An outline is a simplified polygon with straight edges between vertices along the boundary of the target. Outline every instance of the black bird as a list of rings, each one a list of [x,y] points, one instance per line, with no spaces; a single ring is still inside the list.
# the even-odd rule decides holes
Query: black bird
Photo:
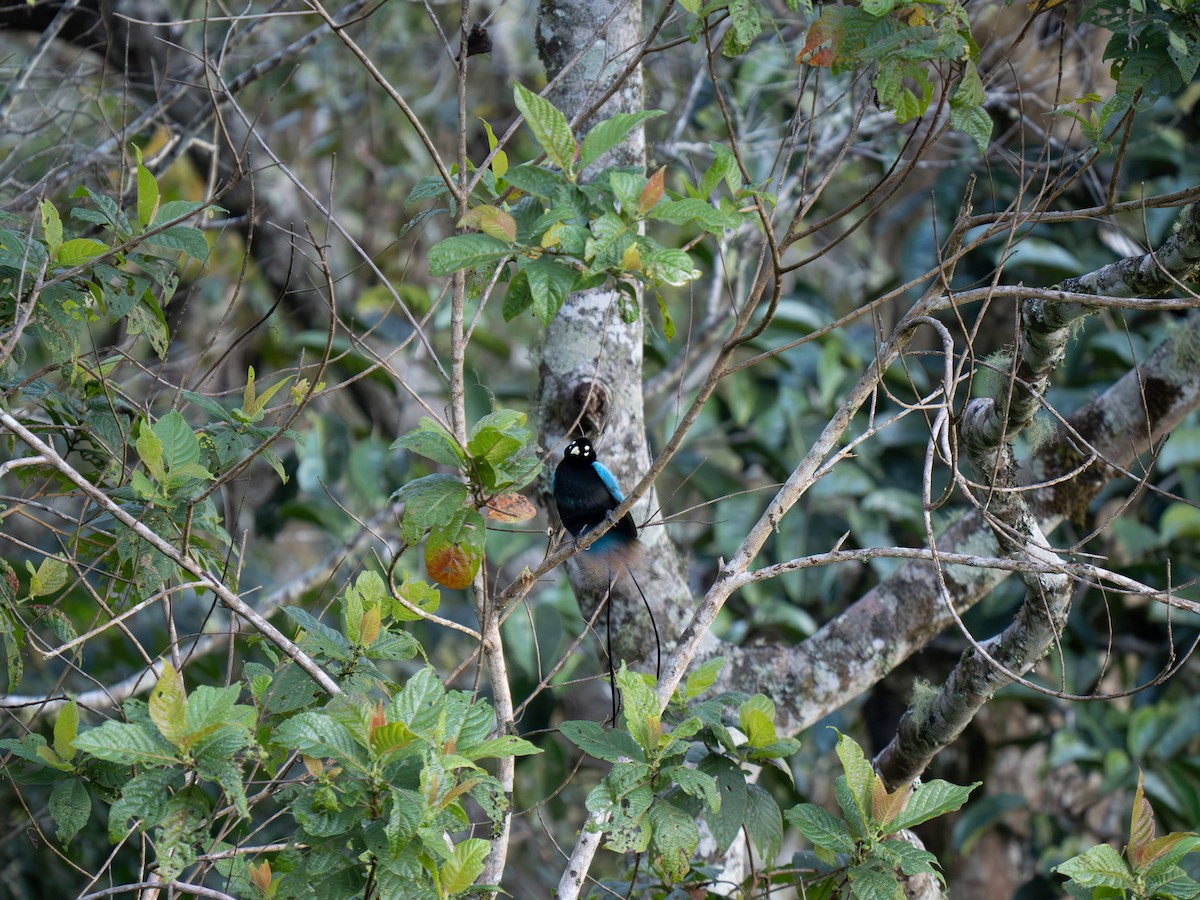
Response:
[[[597,458],[590,440],[581,438],[571,442],[566,448],[552,480],[552,493],[564,528],[576,540],[592,529],[606,522],[624,498],[614,476]],[[656,649],[656,677],[661,669],[661,646],[651,607],[633,571],[641,561],[641,546],[638,542],[638,530],[631,513],[626,513],[606,533],[593,543],[577,558],[597,583],[607,579],[607,590],[611,591],[615,578],[626,572],[642,599],[653,629]],[[615,679],[611,664],[612,652],[610,636],[607,650],[610,661],[610,677],[614,684],[614,722],[617,715]],[[606,598],[607,613],[611,614],[611,605]]]
[[[563,458],[555,472],[552,484],[552,491],[563,527],[576,539],[603,523],[624,499],[623,495],[612,473],[598,461],[591,442],[584,437],[573,441],[566,447]],[[631,513],[626,513],[605,535],[588,547],[586,552],[606,556],[617,554],[628,556],[623,551],[631,548],[638,538],[638,530]]]

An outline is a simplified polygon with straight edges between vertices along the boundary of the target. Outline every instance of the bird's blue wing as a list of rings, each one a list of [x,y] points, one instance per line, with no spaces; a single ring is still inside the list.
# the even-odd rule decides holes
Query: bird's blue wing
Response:
[[[624,497],[615,478],[612,474],[604,465],[597,461],[592,461],[592,467],[614,499],[619,503],[624,501]]]

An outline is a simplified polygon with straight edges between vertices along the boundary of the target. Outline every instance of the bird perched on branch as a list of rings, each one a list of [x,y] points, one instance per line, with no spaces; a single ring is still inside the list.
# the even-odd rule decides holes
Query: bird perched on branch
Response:
[[[624,497],[613,475],[597,458],[591,442],[586,437],[572,441],[566,448],[562,460],[556,469],[552,483],[552,492],[563,526],[576,540],[606,521],[614,510],[623,502]],[[632,546],[638,539],[638,530],[631,514],[627,512],[608,532],[588,548],[587,552],[606,555]]]
[[[566,448],[552,480],[552,493],[564,528],[576,540],[606,522],[624,499],[615,477],[597,458],[590,440],[581,438],[571,442]],[[654,632],[656,651],[656,676],[661,667],[661,647],[651,607],[634,573],[641,559],[641,546],[638,541],[638,529],[631,514],[627,513],[576,558],[590,581],[605,592],[606,614],[611,615],[611,591],[616,579],[622,574],[628,574],[646,609]],[[614,721],[617,715],[615,673],[612,668],[611,622],[606,618],[607,650],[610,662],[610,676],[614,684]]]

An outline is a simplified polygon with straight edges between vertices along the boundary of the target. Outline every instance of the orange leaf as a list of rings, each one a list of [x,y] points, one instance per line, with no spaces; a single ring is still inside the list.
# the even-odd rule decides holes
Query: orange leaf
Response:
[[[508,493],[494,496],[490,499],[483,511],[487,518],[500,522],[511,523],[526,521],[536,516],[536,509],[528,499],[519,493]]]
[[[426,542],[425,553],[425,563],[430,578],[447,588],[456,589],[465,589],[471,584],[480,564],[480,558],[470,547],[463,544],[456,543],[443,533],[435,530]]]
[[[840,30],[835,23],[823,15],[809,28],[803,49],[795,58],[795,63],[806,63],[813,66],[824,67],[831,67],[834,60],[834,53],[833,46]]]
[[[658,169],[649,179],[640,194],[637,204],[638,213],[644,215],[657,204],[664,194],[664,180],[665,166]]]

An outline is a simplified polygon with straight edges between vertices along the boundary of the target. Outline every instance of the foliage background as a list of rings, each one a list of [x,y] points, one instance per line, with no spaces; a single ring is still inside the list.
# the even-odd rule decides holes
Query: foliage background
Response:
[[[149,273],[182,250],[179,284],[158,317],[135,303],[128,317],[34,323],[22,332],[20,303],[6,298],[2,408],[37,425],[77,467],[135,499],[145,425],[179,409],[220,481],[187,527],[206,566],[256,609],[298,606],[337,624],[345,588],[363,568],[385,572],[401,539],[393,491],[440,468],[392,443],[428,415],[450,418],[454,286],[428,272],[428,249],[456,230],[444,197],[410,198],[432,166],[419,134],[402,119],[384,87],[397,85],[433,144],[481,165],[491,149],[481,118],[501,137],[517,117],[511,84],[542,85],[532,5],[486,8],[492,53],[472,58],[464,128],[453,67],[459,9],[395,2],[340,14],[359,57],[305,6],[174,9],[154,40],[205,64],[179,83],[220,98],[220,113],[178,143],[180,125],[202,114],[187,94],[168,118],[137,123],[157,60],[132,59],[121,77],[77,42],[54,41],[27,73],[37,37],[6,32],[4,128],[0,133],[0,190],[12,234],[39,233],[37,201],[52,199],[70,229],[97,236],[99,222],[67,218],[77,185],[137,205],[137,144],[164,202],[211,203],[212,215],[188,220],[208,246],[152,247],[130,269]],[[1097,209],[1111,196],[1130,203],[1120,211],[1022,222],[966,253],[952,276],[959,292],[993,283],[1049,286],[1162,244],[1195,189],[1195,30],[1181,30],[1184,51],[1146,76],[1134,126],[1114,106],[1098,153],[1086,133],[1120,89],[1103,58],[1110,28],[1128,46],[1133,15],[1114,18],[1114,4],[1066,4],[1029,9],[992,4],[971,15],[986,82],[992,143],[982,156],[972,135],[953,130],[906,169],[938,117],[901,122],[870,81],[880,71],[868,52],[833,68],[796,63],[819,12],[764,6],[770,25],[745,53],[721,55],[730,14],[714,10],[712,70],[685,9],[672,13],[644,67],[646,105],[666,113],[646,123],[649,173],[665,164],[670,191],[698,182],[727,140],[724,101],[749,184],[771,186],[784,222],[801,202],[806,222],[829,222],[793,245],[769,329],[741,349],[740,361],[771,354],[722,381],[655,485],[659,507],[640,517],[671,534],[695,599],[701,597],[911,304],[953,227],[971,177],[977,214],[1000,213],[1031,192],[1053,195],[1052,210]],[[929,774],[986,786],[961,815],[923,836],[948,869],[952,896],[971,897],[1000,882],[1033,897],[1052,891],[1050,868],[1097,841],[1122,846],[1139,769],[1164,830],[1192,830],[1200,820],[1200,728],[1195,665],[1180,662],[1197,635],[1195,615],[1080,583],[1061,642],[1037,672],[1043,683],[1073,695],[1147,688],[1110,702],[1070,703],[1015,686],[1002,690]],[[207,591],[177,576],[166,599],[114,627],[115,616],[152,591],[169,568],[104,536],[106,523],[53,470],[14,464],[27,452],[14,440],[4,445],[3,523],[9,674],[4,738],[51,732],[53,716],[37,717],[43,699],[120,686],[148,692],[147,662],[166,654],[192,685],[238,682],[247,664],[273,665],[265,644],[229,639],[231,618]],[[553,730],[608,703],[597,640],[583,642],[579,608],[561,567],[544,576],[502,630],[518,730],[545,754],[517,772],[507,890],[518,896],[548,896],[580,824],[578,811],[602,772]],[[935,389],[943,366],[936,342],[918,345],[888,372],[872,415],[889,424],[823,475],[763,546],[761,567],[845,547],[924,547],[921,477],[931,426],[923,411],[889,421],[906,403]],[[1199,426],[1192,415],[1128,479],[1114,478],[1053,540],[1140,582],[1195,602]],[[750,221],[690,247],[702,278],[645,299],[645,423],[651,455],[666,445],[739,303],[753,287],[761,233]],[[897,558],[801,569],[736,591],[716,622],[715,633],[735,647],[796,646],[899,568]],[[114,857],[100,813],[62,849],[49,803],[51,784],[5,782],[1,873],[17,898],[84,881],[80,870],[135,882],[147,861],[137,852]],[[538,412],[532,399],[547,330],[530,314],[506,320],[483,271],[461,284],[473,330],[462,372],[467,423],[502,407]],[[1082,322],[1054,374],[1045,407],[1068,418],[1181,329],[1184,311],[1110,307]],[[918,678],[939,683],[967,644],[952,628],[862,696],[848,692],[824,720],[878,752],[890,739]],[[1018,326],[1010,299],[966,305],[945,316],[978,394],[1003,381]],[[834,733],[810,727],[787,776],[767,770],[761,782],[781,803],[832,803]],[[489,528],[484,581],[496,593],[545,556],[550,518]],[[490,693],[469,634],[419,619],[403,626],[453,688]],[[1023,590],[1013,579],[966,613],[965,624],[980,639],[1007,626]],[[475,629],[478,607],[467,591],[441,590],[440,618]],[[1153,51],[1172,4],[1158,3],[1138,20],[1140,48]],[[17,646],[50,646],[96,629],[75,655],[50,660]],[[238,180],[229,179],[234,153],[203,161],[203,142],[251,150]],[[503,147],[512,165],[541,153],[527,127]],[[699,236],[693,224],[655,225],[657,240],[680,247]],[[1046,414],[1016,447],[1030,461],[1054,426]],[[49,555],[102,563],[101,571],[41,569]],[[397,567],[422,578],[427,558],[419,545],[402,553]],[[959,495],[934,514],[941,526],[960,520],[967,505]],[[379,663],[387,677],[404,680],[420,667],[415,660]],[[246,387],[285,384],[261,411]],[[294,637],[297,623],[276,613],[272,622]],[[559,447],[541,446],[538,458],[552,467]],[[545,509],[545,478],[528,493]],[[1132,202],[1177,194],[1171,205]],[[563,658],[550,691],[541,680]],[[181,479],[178,492],[208,490]]]

